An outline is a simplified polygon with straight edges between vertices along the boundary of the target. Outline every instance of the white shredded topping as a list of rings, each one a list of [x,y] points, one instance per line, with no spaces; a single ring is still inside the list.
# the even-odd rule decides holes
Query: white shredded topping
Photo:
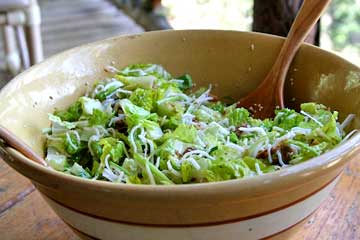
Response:
[[[157,169],[158,167],[159,169],[160,163],[160,159],[159,155],[156,159],[155,165]]]
[[[106,168],[108,168],[111,172],[111,169],[109,165],[108,161],[110,157],[110,154],[107,154],[105,158],[105,164]]]
[[[201,129],[205,129],[207,126],[207,124],[203,122],[193,122],[191,123],[197,127],[197,128]]]
[[[106,168],[103,170],[102,176],[108,179],[109,181],[114,182],[116,181],[117,177],[113,172]]]
[[[104,87],[104,86],[100,84],[96,86],[92,94],[92,98],[94,98],[96,95],[98,93],[102,91],[103,91]]]
[[[166,97],[158,101],[157,100],[157,104],[161,104],[168,101],[175,100],[178,98],[183,98],[181,99],[185,100],[185,103],[190,103],[193,99],[185,94],[181,93],[169,93]]]
[[[310,134],[312,131],[312,129],[307,128],[295,127],[291,129],[292,132],[301,134],[306,135]]]
[[[119,81],[113,81],[105,85],[105,87],[103,89],[104,91],[107,90],[112,87],[116,87],[118,88],[123,86],[124,84]]]
[[[306,116],[311,119],[315,122],[320,126],[323,127],[323,124],[315,118],[306,112],[302,110],[301,109],[300,113]]]
[[[211,156],[206,152],[202,150],[194,150],[189,152],[188,152],[183,155],[179,162],[180,163],[187,159],[187,158],[191,157],[195,155],[198,155],[200,157],[204,157],[208,158],[212,160],[214,160],[214,157]]]
[[[149,155],[152,156],[153,155],[155,150],[154,151],[155,147],[154,144],[152,140],[146,139],[147,144],[149,145],[150,151]]]
[[[260,168],[259,164],[256,162],[255,164],[255,168],[258,175],[262,175],[263,173]]]
[[[193,100],[192,104],[191,102],[186,112],[184,114],[189,113],[197,106],[199,106],[204,103],[208,101],[213,99],[213,98],[208,96],[211,90],[212,86],[210,85],[208,89],[197,98]]]
[[[200,105],[201,104],[202,104],[208,101],[214,99],[211,97],[209,97],[209,94],[212,88],[212,87],[210,84],[209,88],[196,99],[195,100],[194,102]]]
[[[273,160],[272,159],[271,150],[272,148],[271,144],[268,144],[267,151],[269,163],[272,164]]]
[[[291,131],[286,134],[280,137],[275,140],[272,146],[273,148],[275,147],[282,142],[286,140],[294,138],[296,135],[297,134]]]
[[[181,177],[181,173],[175,170],[172,165],[170,160],[167,161],[167,166],[169,171],[176,176]]]
[[[137,152],[137,148],[134,138],[135,140],[135,136],[134,135],[136,130],[140,129],[141,127],[141,125],[137,124],[139,125],[134,126],[131,130],[129,134],[129,141],[132,147],[134,152]]]
[[[113,182],[123,182],[124,174],[123,172],[118,169],[115,169],[115,170],[118,174],[118,175],[114,173],[114,172],[110,166],[109,163],[110,154],[107,154],[104,161],[105,163],[105,168],[104,168],[102,176]]]
[[[107,99],[111,98],[118,93],[131,94],[132,94],[132,91],[121,89],[123,88],[119,88],[117,89],[106,97]]]
[[[67,141],[72,148],[77,149],[77,146],[73,143],[69,133],[70,132],[66,132],[66,137]]]
[[[53,141],[62,141],[64,140],[60,137],[55,137],[52,135],[46,134],[46,138]]]
[[[172,79],[168,81],[171,82],[180,83],[180,84],[184,82],[184,80],[178,79]]]
[[[212,122],[208,124],[208,128],[212,127],[216,127],[219,131],[220,134],[224,135],[228,135],[230,134],[229,130],[223,127],[219,124],[215,122]]]
[[[229,142],[228,141],[225,145],[232,148],[236,150],[240,153],[242,154],[245,150],[245,148],[233,143]]]
[[[266,133],[264,129],[260,127],[239,127],[238,129],[243,132],[256,132],[262,135],[266,135]]]
[[[255,156],[257,156],[259,151],[261,150],[263,146],[260,144],[258,145],[256,145],[255,149],[252,153],[251,156],[255,158],[257,157]]]
[[[114,182],[123,182],[124,174],[122,171],[119,175],[114,174],[114,172],[113,172],[109,169],[105,168],[103,171],[102,176],[108,179],[109,181]]]
[[[190,162],[197,170],[200,170],[202,168],[200,166],[194,158],[187,158],[186,160]]]
[[[228,127],[228,130],[231,131],[235,131],[236,129],[236,127],[232,125]]]
[[[116,122],[120,120],[121,120],[125,119],[125,115],[124,114],[120,114],[116,117],[113,117],[110,121],[108,125],[109,126],[110,126]]]
[[[183,114],[182,118],[182,122],[185,124],[191,124],[193,123],[193,119],[196,117],[194,115],[189,113],[184,113],[186,114]]]
[[[272,129],[276,131],[282,132],[286,131],[284,129],[276,126],[273,126]]]
[[[149,178],[150,183],[151,185],[155,185],[156,184],[153,174],[152,174],[149,166],[149,162],[147,159],[145,166],[147,174]]]
[[[278,160],[280,164],[282,167],[287,166],[283,161],[282,155],[280,151],[279,150],[276,152],[278,159]]]

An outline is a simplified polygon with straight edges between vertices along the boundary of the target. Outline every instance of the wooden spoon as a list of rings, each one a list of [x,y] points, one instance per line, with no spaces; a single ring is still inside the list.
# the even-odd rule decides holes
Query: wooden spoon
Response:
[[[15,149],[31,160],[44,166],[48,166],[45,160],[36,153],[26,144],[12,133],[4,127],[0,125],[0,140],[2,139],[5,143],[7,145]]]
[[[250,110],[255,117],[263,119],[273,116],[275,108],[284,108],[284,100],[283,98],[284,84],[289,67],[296,53],[311,30],[327,7],[331,0],[305,0],[295,20],[275,62],[268,74],[260,85],[246,96],[241,99],[237,104],[238,107],[244,107]]]

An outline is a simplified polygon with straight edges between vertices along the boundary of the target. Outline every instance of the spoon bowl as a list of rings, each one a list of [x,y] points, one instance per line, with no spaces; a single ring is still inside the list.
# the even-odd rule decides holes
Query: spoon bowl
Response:
[[[279,108],[284,108],[284,84],[289,67],[295,55],[303,42],[331,1],[332,0],[305,0],[295,19],[288,35],[273,66],[265,78],[260,85],[246,96],[240,99],[237,105],[239,107],[244,107],[250,110],[255,117],[263,119],[274,116],[274,109]]]

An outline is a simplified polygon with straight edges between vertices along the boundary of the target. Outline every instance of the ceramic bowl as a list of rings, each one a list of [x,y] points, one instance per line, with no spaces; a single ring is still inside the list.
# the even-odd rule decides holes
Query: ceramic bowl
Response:
[[[360,135],[355,134],[350,140],[325,154],[298,165],[258,177],[220,182],[174,186],[149,186],[127,185],[87,180],[57,172],[34,163],[9,147],[2,147],[1,156],[10,166],[31,180],[47,202],[66,223],[86,236],[102,239],[237,239],[256,239],[275,234],[296,224],[314,211],[327,196],[336,183],[346,163],[359,152]],[[283,39],[275,36],[254,33],[230,31],[193,30],[189,31],[175,31],[153,32],[137,35],[116,37],[69,50],[53,57],[31,68],[15,78],[0,92],[0,122],[28,144],[33,150],[42,155],[44,139],[40,130],[49,126],[47,114],[57,108],[64,108],[85,92],[86,85],[108,76],[103,67],[113,64],[118,68],[135,63],[159,63],[175,75],[190,73],[199,86],[212,84],[217,95],[238,98],[255,88],[265,76],[281,46]],[[360,114],[359,82],[349,81],[348,74],[360,74],[360,69],[335,55],[310,45],[303,45],[290,68],[286,85],[286,106],[297,108],[301,102],[316,101],[339,111],[343,117],[350,113]],[[357,129],[360,125],[358,116],[352,127]],[[322,74],[329,74],[328,78],[322,78]]]

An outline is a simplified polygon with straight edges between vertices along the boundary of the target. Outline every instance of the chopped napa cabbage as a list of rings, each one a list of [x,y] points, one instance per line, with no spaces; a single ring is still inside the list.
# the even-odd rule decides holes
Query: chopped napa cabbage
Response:
[[[99,100],[102,101],[103,101],[111,95],[115,93],[116,89],[117,90],[124,85],[122,82],[118,81],[112,81],[112,82],[105,84],[101,91],[96,92],[95,96],[94,97]]]
[[[209,123],[214,121],[218,121],[221,119],[221,115],[219,112],[205,106],[201,106],[192,114],[196,117],[195,118],[197,121]]]
[[[123,69],[119,72],[120,75],[127,76],[133,76],[137,77],[142,76],[152,76],[158,78],[164,79],[165,80],[169,80],[171,79],[171,75],[160,65],[154,64],[135,64],[128,66]]]
[[[132,93],[129,99],[132,103],[136,105],[145,109],[145,110],[150,111],[154,108],[156,99],[156,92],[153,90],[151,90],[139,88]]]
[[[158,123],[154,122],[155,121],[143,120],[142,123],[142,125],[145,129],[150,139],[155,140],[156,140],[162,137],[163,136],[163,132],[161,128]]]
[[[60,111],[62,110],[56,110],[54,113],[54,115],[58,117],[63,121],[71,122],[78,121],[82,114],[82,105],[80,101],[77,101],[74,103],[66,110]]]
[[[173,132],[164,134],[163,139],[163,140],[170,139],[176,139],[182,141],[186,143],[190,143],[197,144],[199,141],[198,133],[195,127],[184,124],[180,124]]]
[[[93,110],[96,109],[100,110],[101,112],[103,109],[103,107],[100,101],[96,99],[94,99],[87,97],[80,97],[79,101],[81,102],[82,106],[82,110],[84,114],[91,115],[93,114]]]
[[[91,175],[80,165],[76,163],[74,163],[72,167],[71,167],[69,171],[70,171],[70,173],[76,176],[78,176],[84,178],[91,178]]]
[[[49,164],[49,166],[58,171],[64,171],[66,168],[68,164],[67,163],[67,157],[64,155],[63,155],[56,151],[57,150],[51,147],[48,147],[47,151],[46,160]]]
[[[100,158],[102,161],[106,159],[105,158],[109,156],[111,161],[116,162],[114,163],[119,163],[119,162],[125,155],[125,146],[123,142],[119,140],[115,139],[111,137],[107,137],[109,138],[104,138],[99,141],[99,145],[102,146],[102,153],[100,157]]]
[[[95,126],[99,125],[103,126],[107,126],[113,116],[109,114],[106,112],[102,111],[98,109],[94,109],[92,114],[90,118],[89,119],[89,125],[91,126]]]
[[[137,106],[127,99],[122,99],[121,101],[120,99],[120,104],[125,115],[125,118],[127,123],[129,127],[138,124],[140,120],[143,120],[149,118],[151,113],[143,108]]]
[[[187,184],[229,180],[253,177],[306,161],[336,147],[345,137],[345,126],[350,126],[353,114],[341,125],[338,121],[338,112],[332,111],[324,105],[310,102],[301,104],[300,111],[286,108],[276,109],[274,118],[266,119],[255,119],[246,108],[238,108],[235,102],[228,104],[210,95],[211,87],[195,89],[191,76],[187,74],[174,79],[161,65],[151,64],[134,64],[117,71],[113,77],[97,82],[87,95],[79,98],[65,110],[57,110],[48,116],[52,126],[43,131],[46,137],[46,160],[52,169],[83,178],[109,181],[119,184]]]
[[[125,83],[127,91],[128,90],[133,90],[137,88],[150,89],[152,89],[155,83],[156,78],[152,76],[145,76],[135,77],[127,76],[129,77],[121,76],[117,76],[117,79],[122,82]]]
[[[181,81],[176,81],[179,88],[183,91],[188,90],[186,89],[191,89],[193,85],[192,77],[188,74],[185,74],[181,76],[176,78],[176,80],[180,80]]]
[[[60,128],[62,127],[68,129],[72,129],[76,127],[76,123],[72,122],[64,121],[63,122],[61,118],[52,114],[47,114],[49,115],[49,119],[52,123],[56,124],[57,127]]]
[[[234,106],[230,106],[232,107],[228,110],[227,116],[229,120],[229,124],[233,126],[241,126],[248,123],[250,114],[249,113],[246,109],[242,108],[235,108]]]
[[[297,126],[303,122],[304,122],[304,116],[298,113],[294,110],[292,110],[285,108],[286,109],[277,110],[275,111],[276,115],[274,119],[274,124],[279,127],[285,130],[289,130]]]

